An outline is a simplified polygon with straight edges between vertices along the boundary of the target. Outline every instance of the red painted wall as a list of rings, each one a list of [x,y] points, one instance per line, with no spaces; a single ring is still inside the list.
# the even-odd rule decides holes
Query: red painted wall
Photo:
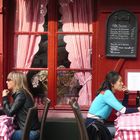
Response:
[[[96,91],[103,80],[107,72],[111,71],[109,70],[114,70],[119,71],[122,76],[124,80],[124,82],[126,81],[125,72],[128,69],[139,69],[140,72],[140,29],[140,1],[134,0],[133,1],[127,0],[122,1],[122,0],[113,1],[111,0],[100,0],[102,1],[97,1],[96,12],[97,12],[96,15],[97,18],[95,22],[96,22],[96,43],[95,50],[96,50],[94,60],[96,65],[94,66],[95,76],[94,78],[93,76],[93,84],[94,82],[93,92],[97,92]],[[137,58],[116,58],[110,57],[112,58],[107,58],[105,54],[106,40],[106,25],[108,17],[111,13],[120,9],[124,9],[134,13],[136,16],[138,20],[138,46],[137,52],[138,50]],[[135,105],[135,95],[131,95],[130,97],[129,104],[131,105]],[[115,95],[120,99],[122,99],[123,95],[122,93],[119,93]]]

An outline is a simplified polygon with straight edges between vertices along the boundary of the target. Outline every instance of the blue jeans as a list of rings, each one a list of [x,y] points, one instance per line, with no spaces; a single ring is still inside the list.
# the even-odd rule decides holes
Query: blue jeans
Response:
[[[23,130],[16,130],[13,134],[11,138],[11,140],[21,140],[23,134]],[[39,136],[40,134],[38,130],[33,131],[35,130],[31,130],[29,136],[29,140],[38,140],[39,138]]]

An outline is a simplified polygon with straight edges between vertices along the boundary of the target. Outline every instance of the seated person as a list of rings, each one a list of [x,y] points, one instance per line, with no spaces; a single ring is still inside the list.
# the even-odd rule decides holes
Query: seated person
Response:
[[[7,83],[7,88],[9,89],[4,89],[2,93],[3,107],[5,114],[9,116],[14,116],[15,118],[15,122],[17,127],[15,132],[13,134],[11,140],[21,140],[23,132],[23,127],[24,129],[25,122],[27,115],[28,109],[34,106],[34,101],[32,95],[29,91],[27,87],[27,82],[25,74],[21,72],[13,72],[15,71],[11,72],[8,75],[6,83]],[[38,132],[39,126],[38,116],[36,112],[36,114],[32,120],[32,127],[30,133],[30,140],[38,140],[39,136],[39,130]],[[12,96],[13,100],[12,104],[11,105],[8,99],[8,95]]]
[[[105,79],[101,86],[97,92],[97,95],[91,104],[91,105],[88,112],[86,122],[86,126],[87,128],[94,123],[99,122],[103,125],[104,125],[105,128],[104,121],[105,119],[106,121],[111,113],[112,109],[114,109],[118,111],[120,113],[131,113],[138,112],[140,111],[140,107],[136,108],[127,108],[128,96],[127,89],[124,85],[122,81],[122,77],[117,72],[113,71],[112,71],[107,74]],[[122,103],[116,99],[115,95],[113,94],[117,91],[124,91],[124,98]]]

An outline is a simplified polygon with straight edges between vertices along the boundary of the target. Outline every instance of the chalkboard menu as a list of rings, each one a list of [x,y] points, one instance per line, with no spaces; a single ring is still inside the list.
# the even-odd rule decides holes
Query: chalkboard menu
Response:
[[[113,12],[109,17],[107,22],[106,47],[106,56],[111,57],[122,57],[131,58],[135,58],[137,54],[137,20],[136,16],[132,13],[126,10],[120,10]]]

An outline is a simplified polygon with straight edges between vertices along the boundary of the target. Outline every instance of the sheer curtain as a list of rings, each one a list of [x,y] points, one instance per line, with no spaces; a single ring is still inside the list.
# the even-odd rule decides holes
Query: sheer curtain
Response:
[[[44,23],[44,17],[46,13],[46,6],[48,2],[48,0],[16,0],[16,6],[15,25],[15,32],[38,32],[44,31],[43,25]],[[35,53],[36,53],[38,49],[38,45],[40,41],[41,37],[39,34],[39,36],[35,35],[16,35],[14,39],[14,61],[15,67],[22,68],[29,68],[32,62],[33,57]]]
[[[91,6],[92,4],[91,0],[59,0],[59,2],[61,6],[60,11],[62,15],[62,19],[63,25],[62,30],[65,32],[92,32],[92,10]],[[66,35],[64,36],[64,40],[66,43],[66,50],[67,50],[69,54],[68,58],[71,63],[70,67],[73,68],[78,68],[82,69],[87,68],[91,68],[91,58],[92,40],[92,36],[88,35]],[[91,73],[89,72],[78,72],[80,73],[76,73],[75,77],[79,80],[80,84],[84,87],[80,90],[79,97],[78,101],[80,105],[89,105],[91,102],[91,78],[92,80]]]

